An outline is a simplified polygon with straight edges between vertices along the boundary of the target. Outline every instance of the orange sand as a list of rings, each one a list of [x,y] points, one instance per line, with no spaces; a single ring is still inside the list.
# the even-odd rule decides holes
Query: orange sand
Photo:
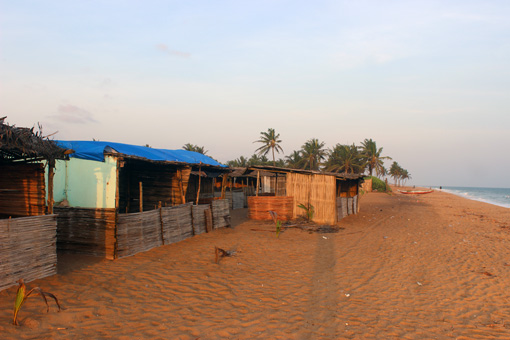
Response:
[[[242,220],[244,211],[235,211],[233,217],[236,227],[194,237],[176,244],[161,247],[129,258],[113,261],[81,256],[59,255],[58,275],[28,283],[27,287],[38,286],[55,294],[66,309],[59,313],[51,300],[49,314],[40,297],[31,298],[20,312],[20,327],[11,325],[12,309],[16,287],[0,292],[0,339],[362,339],[510,339],[510,210],[461,198],[440,192],[421,196],[373,193],[362,197],[360,215],[347,217],[339,225],[342,229],[337,233],[319,234],[294,228],[288,229],[276,239],[272,224]],[[214,245],[226,250],[237,249],[237,256],[223,258],[218,265],[214,263]]]

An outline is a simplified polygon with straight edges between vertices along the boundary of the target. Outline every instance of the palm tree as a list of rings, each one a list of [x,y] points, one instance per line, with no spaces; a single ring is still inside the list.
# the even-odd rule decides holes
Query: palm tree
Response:
[[[261,138],[253,143],[262,143],[263,145],[256,150],[260,156],[265,156],[270,150],[272,151],[273,167],[276,163],[275,158],[275,149],[277,153],[283,152],[283,150],[279,143],[283,142],[279,138],[280,134],[276,134],[275,129],[269,128],[267,132],[260,132]]]
[[[200,153],[204,155],[206,155],[208,151],[207,150],[206,151],[204,146],[200,146],[189,143],[187,143],[181,148],[187,151],[191,151]]]
[[[246,167],[248,164],[248,158],[247,160],[244,156],[240,156],[240,157],[234,160],[228,161],[226,164],[230,167]]]
[[[260,156],[257,154],[253,154],[247,162],[247,165],[266,165],[271,162],[269,160],[265,155]]]
[[[407,170],[403,169],[398,163],[394,161],[391,167],[389,172],[390,176],[394,178],[395,185],[400,186],[400,180],[404,179],[404,177],[406,178],[410,178],[410,176],[408,172],[407,174]]]
[[[365,166],[361,161],[363,156],[359,153],[359,148],[353,144],[351,145],[346,145],[336,144],[334,148],[329,151],[329,157],[326,163],[325,162],[326,171],[349,173],[362,173]]]
[[[307,141],[302,147],[301,153],[303,160],[302,165],[303,163],[303,169],[306,169],[308,165],[310,170],[319,170],[320,162],[325,158],[326,154],[326,150],[324,150],[325,142],[319,142],[319,139],[314,138]]]
[[[363,159],[367,166],[371,177],[374,170],[378,176],[384,175],[383,164],[383,160],[387,159],[391,160],[393,158],[386,156],[381,156],[383,148],[377,148],[376,142],[371,139],[366,139],[362,142],[361,150],[362,148]]]
[[[403,180],[404,184],[405,185],[407,181],[407,180],[412,178],[410,174],[407,169],[402,169],[401,178]]]
[[[303,161],[303,159],[302,155],[300,151],[295,150],[293,153],[288,156],[286,156],[286,166],[289,168],[298,168],[302,165]]]

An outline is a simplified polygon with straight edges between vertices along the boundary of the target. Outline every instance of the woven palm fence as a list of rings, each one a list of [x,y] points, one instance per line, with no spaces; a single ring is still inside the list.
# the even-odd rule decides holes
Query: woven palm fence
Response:
[[[133,255],[162,245],[161,228],[161,222],[160,209],[140,213],[120,214],[117,221],[117,244],[116,257],[121,258]]]
[[[296,207],[301,204],[307,207],[314,206],[314,216],[313,221],[320,223],[335,224],[337,220],[336,189],[336,181],[335,176],[315,174],[304,174],[288,173],[286,180],[286,187],[287,195],[294,198],[294,218],[301,216],[306,216],[306,210]]]
[[[145,212],[126,214],[119,214],[117,222],[117,246],[116,257],[121,258],[134,255],[140,252],[146,251],[159,246],[179,242],[200,233],[206,232],[207,219],[208,213],[212,212],[212,220],[210,223],[215,229],[230,226],[230,213],[228,200],[215,200],[209,205],[204,205],[194,206],[190,203],[172,207],[165,207]]]
[[[180,206],[161,208],[161,218],[163,238],[164,244],[168,244],[178,242],[193,236],[192,204],[191,202]]]
[[[226,199],[221,199],[217,200],[213,200],[211,204],[212,216],[213,228],[216,229],[230,226],[230,218],[229,201]]]
[[[292,219],[294,215],[294,197],[276,196],[250,196],[248,199],[248,218],[256,220],[271,220],[272,218],[269,211],[273,211],[276,212],[278,220],[287,221]]]
[[[44,215],[40,216],[26,217],[0,220],[0,291],[14,285],[22,277],[26,282],[56,274],[57,270],[56,265],[57,261],[56,248],[56,232],[57,226],[56,215]]]
[[[208,211],[210,215],[210,209],[211,209],[210,205],[208,205],[202,204],[204,205],[196,205],[192,206],[192,210],[193,230],[194,234],[196,235],[204,233],[207,231],[206,224],[207,226],[206,216],[208,213]],[[212,221],[212,216],[211,219]]]
[[[114,259],[115,255],[116,233],[115,229],[117,225],[115,221],[116,217],[115,209],[95,209],[85,208],[55,207],[54,212],[58,214],[57,245],[59,251],[105,257],[108,259]]]

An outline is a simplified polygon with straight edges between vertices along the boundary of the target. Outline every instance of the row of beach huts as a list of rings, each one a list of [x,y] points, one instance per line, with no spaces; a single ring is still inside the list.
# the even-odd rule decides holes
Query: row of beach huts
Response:
[[[160,246],[180,241],[199,234],[230,226],[230,213],[232,209],[248,208],[248,218],[263,220],[272,219],[268,211],[276,211],[280,220],[292,220],[307,212],[297,206],[314,207],[314,222],[322,224],[334,224],[346,216],[359,211],[359,190],[363,176],[263,166],[231,169],[202,154],[183,150],[169,150],[102,141],[52,141],[32,129],[8,125],[3,117],[0,122],[0,290],[10,287],[21,278],[28,281],[56,274],[57,252],[82,254],[113,259],[126,257]]]

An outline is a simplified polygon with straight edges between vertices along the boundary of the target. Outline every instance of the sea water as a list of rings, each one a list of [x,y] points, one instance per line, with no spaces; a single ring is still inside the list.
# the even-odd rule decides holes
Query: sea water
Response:
[[[441,190],[450,193],[466,198],[470,199],[484,202],[508,208],[510,208],[510,188],[493,188],[471,187],[457,187],[443,186]],[[440,188],[439,187],[433,188],[437,190]]]

